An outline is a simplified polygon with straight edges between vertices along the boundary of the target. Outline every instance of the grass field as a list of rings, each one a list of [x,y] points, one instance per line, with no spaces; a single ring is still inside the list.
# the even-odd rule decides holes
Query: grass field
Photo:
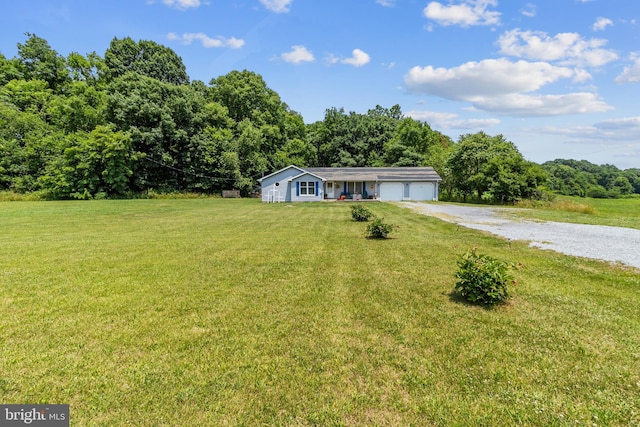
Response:
[[[172,425],[392,426],[511,425],[640,425],[640,272],[530,248],[526,244],[510,243],[384,203],[367,205],[378,215],[399,227],[390,240],[365,240],[363,224],[351,221],[349,203],[263,204],[256,200],[191,199],[70,202],[0,202],[0,403],[69,403],[72,425]],[[483,253],[525,266],[514,272],[517,281],[510,304],[492,310],[464,304],[453,295],[457,255],[475,246]]]
[[[615,226],[640,229],[640,198],[606,199],[599,199],[559,196],[556,200],[550,203],[534,205],[534,209],[527,209],[523,211],[518,211],[517,215],[522,217],[542,220],[600,225]],[[533,207],[531,202],[523,202],[519,207]]]

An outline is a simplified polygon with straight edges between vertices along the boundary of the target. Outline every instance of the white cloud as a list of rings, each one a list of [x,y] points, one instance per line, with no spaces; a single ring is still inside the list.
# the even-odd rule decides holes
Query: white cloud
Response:
[[[640,83],[640,53],[635,53],[630,56],[630,58],[633,62],[633,64],[624,68],[623,72],[618,76],[616,77],[615,81],[618,83]]]
[[[640,116],[631,117],[606,120],[595,124],[594,127],[598,129],[613,131],[634,131],[639,137],[640,129]]]
[[[640,116],[628,117],[605,120],[591,125],[559,127],[550,126],[534,129],[526,129],[530,132],[543,133],[563,136],[568,138],[568,142],[579,143],[597,143],[599,144],[612,142],[637,144],[640,139]]]
[[[431,127],[442,129],[475,129],[480,130],[500,124],[500,120],[495,118],[481,119],[461,119],[457,114],[428,111],[421,111],[413,110],[406,113],[404,115],[419,121],[423,121],[429,123]]]
[[[590,75],[582,70],[560,67],[544,62],[529,62],[521,60],[515,63],[503,58],[466,63],[455,68],[414,67],[404,76],[405,86],[411,93],[424,93],[452,100],[470,102],[474,108],[498,114],[522,117],[563,115],[606,111],[612,108],[593,93],[584,92],[553,95],[531,94],[547,85],[563,79],[583,80]]]
[[[325,62],[330,65],[336,64],[336,63],[340,62],[340,58],[333,54],[327,54],[325,58]]]
[[[289,8],[293,0],[259,0],[262,5],[267,9],[277,13],[285,13],[289,12]]]
[[[529,3],[521,10],[522,15],[532,18],[536,16],[537,14],[537,9],[535,4]]]
[[[234,37],[228,38],[220,37],[212,38],[203,33],[185,33],[181,35],[174,33],[167,33],[167,39],[175,41],[179,41],[186,45],[189,45],[195,41],[200,41],[203,47],[208,48],[219,48],[226,47],[235,49],[240,48],[245,44],[244,40],[235,38]]]
[[[602,100],[595,94],[588,92],[580,92],[558,95],[536,95],[512,94],[496,97],[480,97],[473,100],[473,104],[476,108],[498,114],[519,117],[535,117],[590,113],[607,111],[614,108]]]
[[[575,77],[575,70],[563,67],[559,67],[543,62],[529,62],[521,60],[515,63],[503,58],[485,60],[478,62],[469,62],[455,68],[435,68],[431,66],[424,67],[414,66],[405,76],[405,85],[412,92],[425,93],[455,100],[472,100],[477,97],[497,96],[523,92],[531,92],[539,89],[545,85],[563,78]]]
[[[182,10],[185,10],[189,8],[198,8],[201,4],[201,0],[161,0],[166,6],[171,7]],[[156,3],[156,0],[148,0],[147,3],[152,4]]]
[[[315,59],[312,53],[303,46],[301,45],[293,45],[291,51],[282,54],[281,57],[284,61],[297,64],[303,62],[313,62]]]
[[[341,60],[340,62],[344,64],[352,65],[356,67],[360,67],[365,65],[370,62],[370,56],[365,52],[359,49],[354,49],[352,52],[352,57]]]
[[[423,11],[424,16],[429,19],[436,21],[445,26],[452,25],[457,25],[465,27],[480,25],[496,25],[500,23],[501,12],[487,10],[492,6],[497,6],[497,0],[463,0],[457,4],[444,5],[436,1],[430,2]]]
[[[559,33],[551,38],[546,32],[523,31],[515,29],[506,32],[499,37],[498,44],[500,48],[500,52],[506,55],[534,60],[557,61],[562,65],[601,66],[618,59],[618,55],[613,51],[601,48],[608,43],[603,39],[584,40],[578,33]]]
[[[608,26],[613,26],[613,21],[607,18],[601,17],[599,17],[593,25],[592,29],[594,30],[592,31],[604,31],[607,27]]]
[[[395,5],[395,1],[397,0],[376,0],[376,3],[381,5],[385,7],[394,7]]]

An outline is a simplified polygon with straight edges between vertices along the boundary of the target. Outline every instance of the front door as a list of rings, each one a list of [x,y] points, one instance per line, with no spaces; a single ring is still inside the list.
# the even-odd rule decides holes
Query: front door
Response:
[[[334,193],[334,183],[332,182],[327,182],[326,186],[326,190],[327,198],[329,198],[331,199],[335,198]]]

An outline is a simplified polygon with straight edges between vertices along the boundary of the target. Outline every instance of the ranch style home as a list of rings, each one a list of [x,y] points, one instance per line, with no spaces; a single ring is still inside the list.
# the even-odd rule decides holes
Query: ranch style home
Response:
[[[409,200],[426,201],[438,199],[438,186],[441,178],[432,167],[308,167],[303,168],[291,165],[257,180],[261,183],[262,202],[291,202],[337,200],[365,200],[396,201]]]

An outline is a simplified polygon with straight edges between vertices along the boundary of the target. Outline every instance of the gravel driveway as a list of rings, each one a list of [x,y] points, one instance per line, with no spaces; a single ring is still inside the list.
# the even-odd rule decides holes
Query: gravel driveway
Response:
[[[552,222],[541,222],[509,218],[505,208],[463,206],[437,202],[433,203],[401,202],[401,206],[412,209],[422,214],[432,216],[470,228],[485,231],[508,239],[530,241],[530,246],[551,250],[570,255],[622,263],[640,269],[640,230],[618,227]]]

